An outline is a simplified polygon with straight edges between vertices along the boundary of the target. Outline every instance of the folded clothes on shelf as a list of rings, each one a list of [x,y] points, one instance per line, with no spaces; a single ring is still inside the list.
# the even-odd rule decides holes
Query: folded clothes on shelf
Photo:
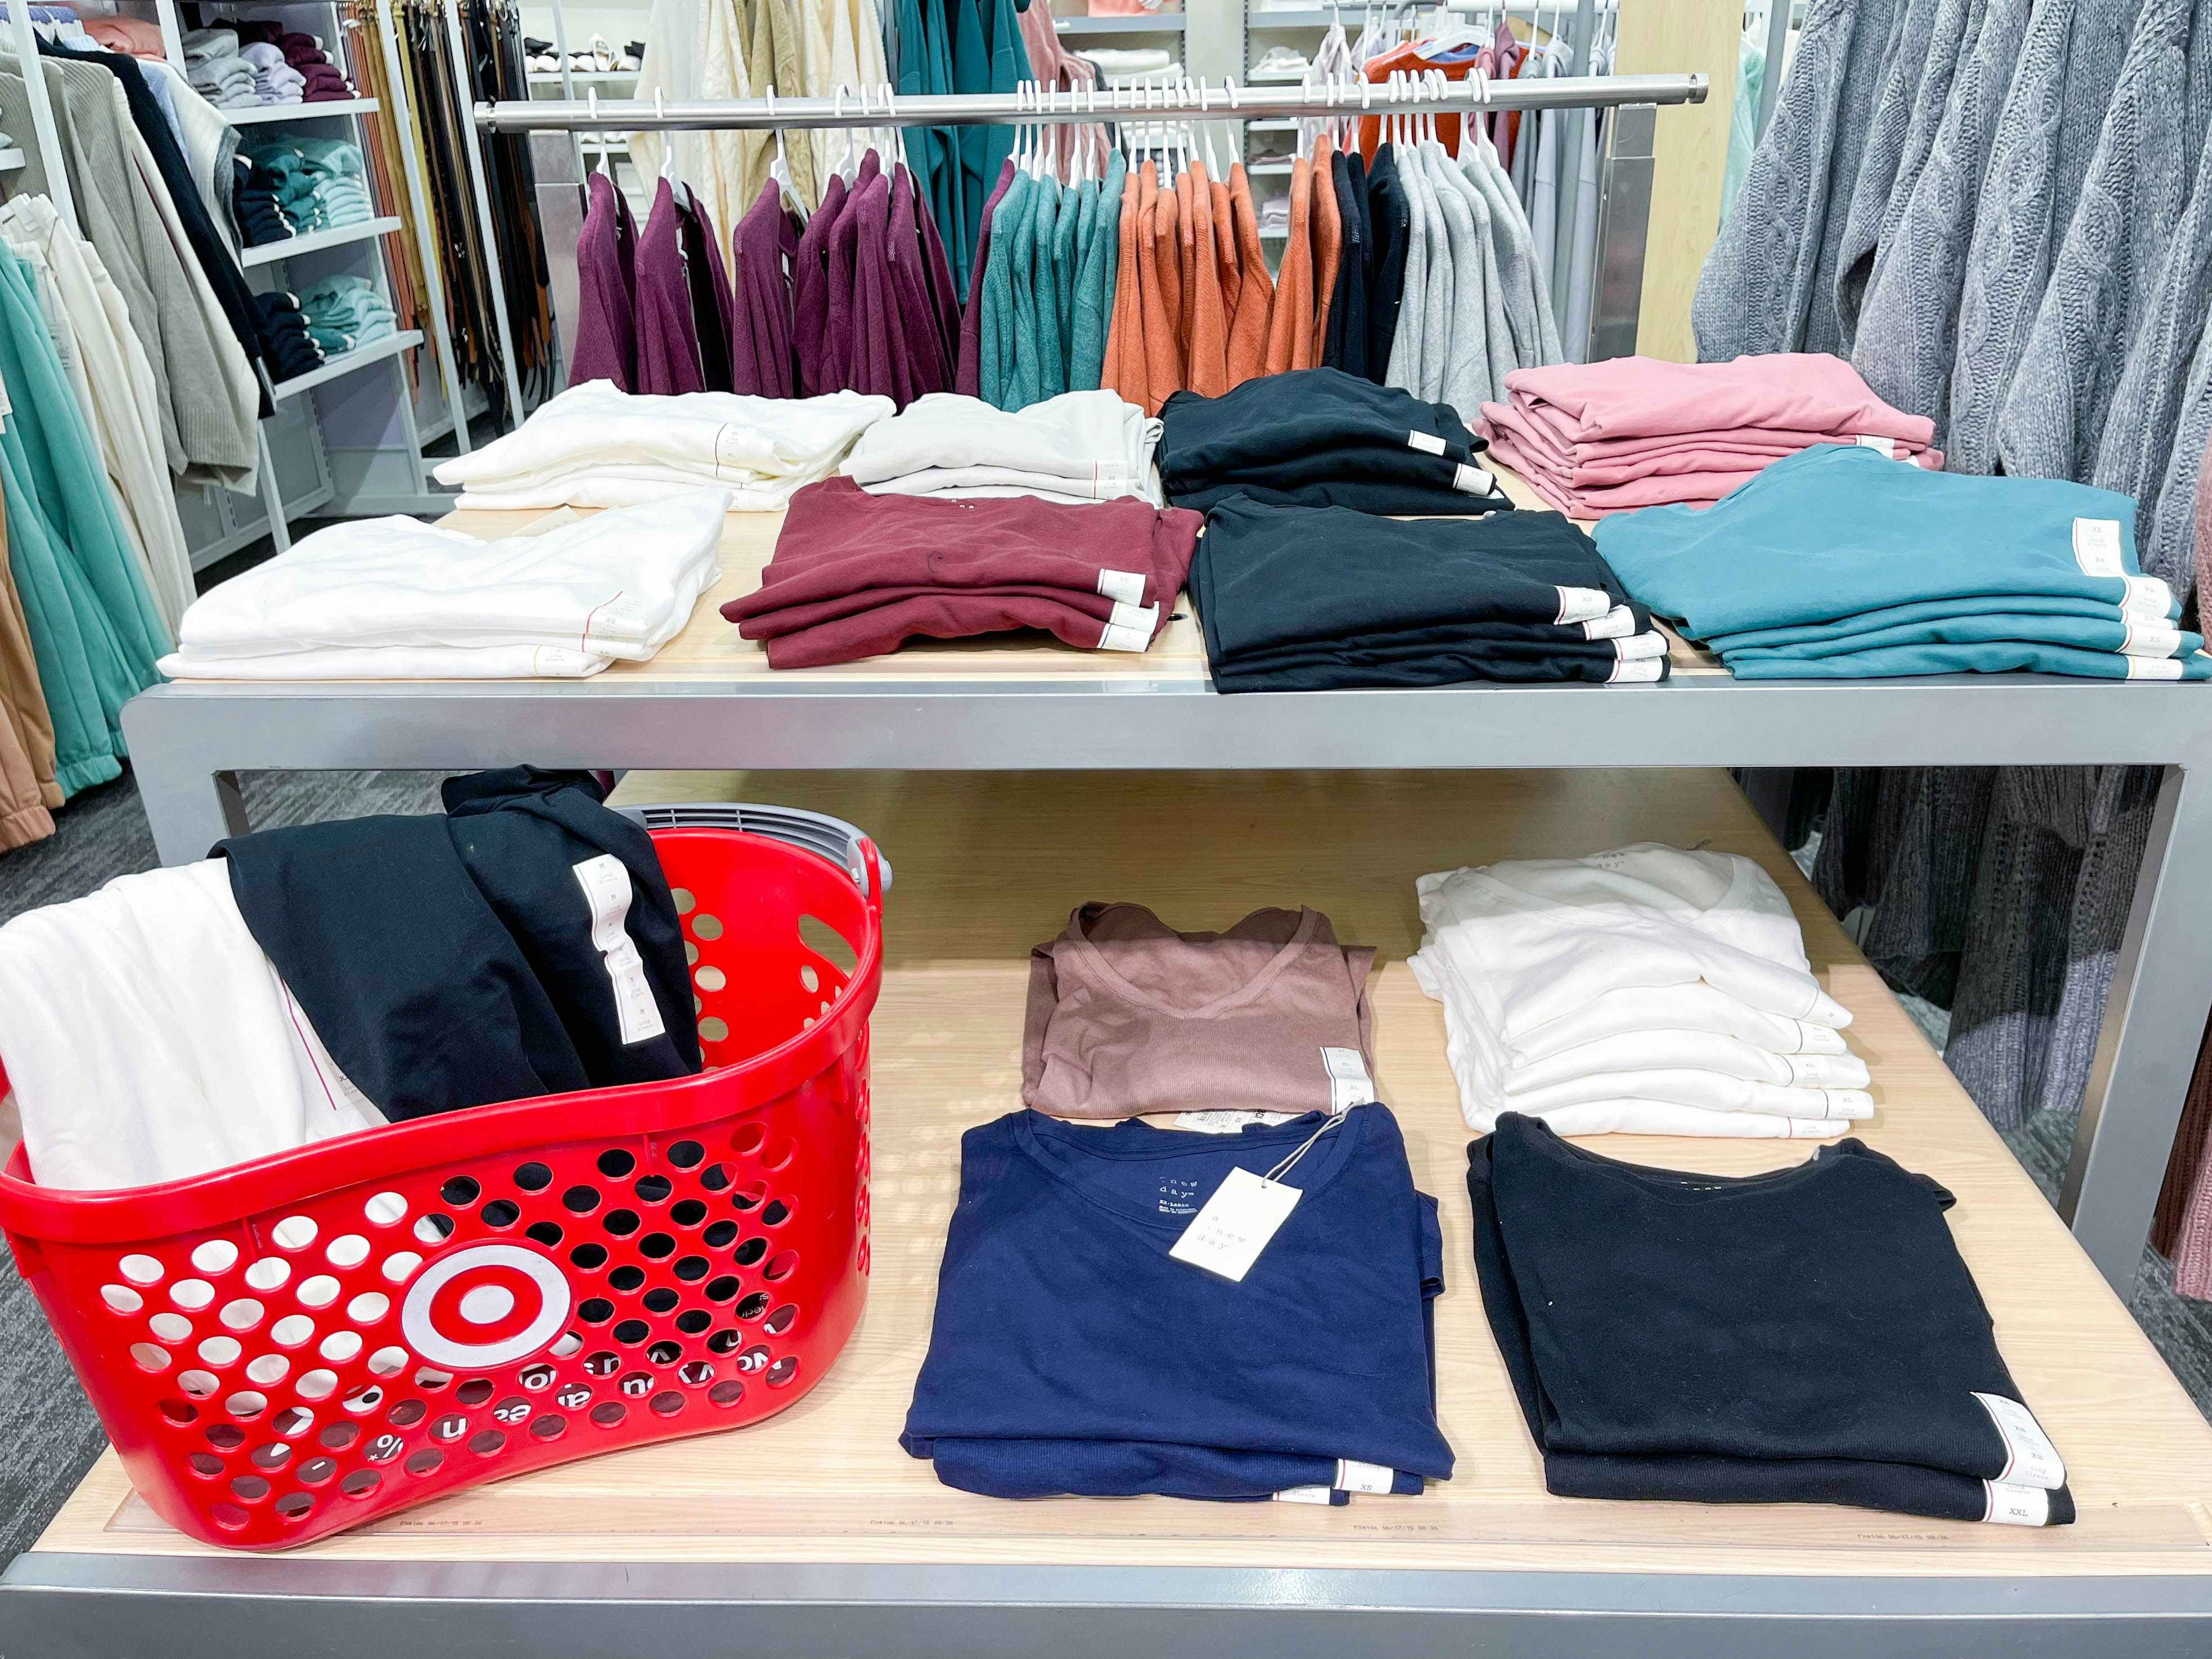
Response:
[[[231,196],[232,210],[242,244],[252,247],[286,240],[300,234],[299,228],[280,202],[278,182],[275,175],[243,155],[234,158],[236,180]]]
[[[269,179],[277,204],[301,234],[337,228],[376,216],[361,149],[351,142],[276,133],[258,140],[243,152]]]
[[[900,1443],[951,1486],[998,1497],[1163,1495],[1213,1500],[1342,1502],[1350,1492],[1413,1494],[1452,1474],[1453,1456],[1436,1423],[1431,1300],[1443,1287],[1436,1201],[1414,1188],[1399,1125],[1383,1105],[1362,1103],[1334,1116],[1317,1113],[1219,1136],[1189,1134],[1134,1121],[1098,1128],[1021,1111],[969,1130],[962,1139],[960,1193],[946,1240],[930,1339]],[[1237,1279],[1226,1261],[1194,1266],[1180,1243],[1213,1195],[1261,1175],[1297,1189],[1297,1203]]]
[[[1656,505],[1717,501],[1778,460],[1816,444],[1859,444],[1887,457],[1940,471],[1943,455],[1932,448],[1933,422],[1892,408],[1874,393],[1846,361],[1824,353],[1738,356],[1731,362],[1680,364],[1638,356],[1516,369],[1505,375],[1508,401],[1483,404],[1480,427],[1498,460],[1514,468],[1548,504],[1577,518],[1592,518]]]
[[[1681,1502],[1837,1504],[1935,1518],[2028,1526],[2065,1525],[2075,1519],[2063,1461],[2025,1403],[1998,1350],[1989,1312],[1944,1220],[1953,1194],[1853,1139],[1820,1149],[1804,1164],[1733,1178],[1623,1164],[1573,1146],[1536,1120],[1514,1113],[1469,1149],[1475,1261],[1484,1310],[1554,1495]]]
[[[1161,503],[1153,458],[1161,425],[1110,390],[1071,392],[1010,412],[958,393],[931,392],[864,432],[839,471],[872,494],[926,495],[954,499],[979,499],[1025,494],[1071,504],[1131,496]]]
[[[1424,992],[1443,1005],[1447,1053],[1469,1127],[1487,1131],[1507,1111],[1541,1117],[1565,1135],[1635,1133],[1741,1138],[1828,1138],[1874,1113],[1867,1067],[1838,1035],[1851,1016],[1813,977],[1796,918],[1781,890],[1759,866],[1740,856],[1644,843],[1586,858],[1514,861],[1425,875],[1416,884],[1425,936],[1409,964]]]
[[[1511,503],[1474,457],[1483,447],[1451,409],[1330,368],[1251,379],[1217,398],[1182,391],[1170,395],[1162,409],[1159,467],[1167,497],[1172,503],[1203,511],[1236,495],[1280,506],[1346,507],[1372,514],[1467,515],[1507,508]]]
[[[1032,1109],[1061,1118],[1114,1118],[1152,1113],[1225,1109],[1271,1115],[1336,1110],[1374,1098],[1371,1012],[1364,988],[1376,954],[1371,948],[1340,945],[1329,918],[1314,908],[1256,910],[1223,932],[1178,933],[1140,904],[1094,902],[1078,907],[1060,935],[1032,950],[1023,1048],[1023,1098]]]
[[[107,50],[150,60],[167,61],[167,51],[159,23],[151,18],[117,16],[88,16],[82,23],[87,35]]]
[[[1197,514],[1129,498],[1072,507],[1024,495],[979,501],[871,494],[842,477],[810,486],[793,496],[760,588],[721,607],[745,638],[763,641],[771,668],[819,666],[886,653],[914,638],[966,638],[1025,629],[1048,631],[1065,644],[1083,649],[1143,651],[1157,637],[1184,584],[1201,521]]]
[[[268,349],[271,368],[278,380],[289,380],[323,366],[326,355],[313,337],[297,296],[283,290],[255,295],[264,340]]]
[[[309,331],[326,355],[334,356],[389,337],[397,331],[397,316],[390,302],[366,277],[337,275],[320,280],[300,292],[300,306]]]
[[[1711,507],[1664,507],[1607,518],[1597,528],[1598,544],[1636,596],[1715,650],[1739,678],[1841,678],[2016,670],[2109,679],[2204,680],[2212,673],[2201,635],[2179,629],[2178,600],[2164,580],[2140,574],[2131,497],[2063,480],[1963,476],[1899,465],[1865,447],[1822,444],[1779,460]]]
[[[800,486],[830,476],[865,428],[894,412],[890,398],[843,391],[810,398],[767,398],[733,393],[630,394],[602,380],[569,387],[538,407],[520,428],[435,469],[439,482],[462,487],[461,507],[618,507],[646,502],[707,483],[725,488],[733,511],[773,511],[783,507]]]
[[[647,505],[600,514],[544,532],[490,541],[398,517],[335,524],[203,595],[185,613],[179,651],[161,661],[170,677],[267,679],[582,677],[618,660],[647,660],[684,627],[699,595],[715,580],[728,495],[718,489],[694,489]]]
[[[1518,682],[1650,682],[1666,678],[1666,643],[1583,533],[1558,515],[1508,512],[1475,520],[1395,520],[1345,509],[1277,507],[1232,497],[1212,509],[1189,574],[1215,687],[1224,692],[1428,686],[1485,680]]]

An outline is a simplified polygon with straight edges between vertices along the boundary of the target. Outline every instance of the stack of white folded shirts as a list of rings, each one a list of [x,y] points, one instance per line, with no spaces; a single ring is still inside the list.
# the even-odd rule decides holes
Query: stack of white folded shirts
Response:
[[[187,79],[194,89],[219,108],[257,107],[261,103],[253,66],[242,57],[236,32],[223,28],[202,28],[184,36]]]
[[[726,490],[732,511],[780,511],[799,488],[831,475],[860,433],[896,409],[890,398],[843,391],[811,398],[769,398],[726,392],[655,395],[626,393],[605,380],[570,387],[540,406],[520,428],[482,448],[441,464],[434,474],[441,483],[463,488],[457,504],[463,508],[617,507],[657,501],[674,492],[713,483]]]
[[[254,70],[257,95],[264,105],[302,102],[306,76],[289,62],[281,48],[270,42],[258,42],[243,46],[239,56]]]
[[[955,393],[930,392],[864,432],[840,470],[871,493],[977,498],[1031,495],[1069,505],[1132,496],[1164,505],[1153,459],[1163,425],[1109,389],[1070,392],[1016,410],[1002,410],[980,399]]]
[[[718,577],[717,553],[729,503],[726,490],[696,488],[651,504],[591,515],[544,532],[489,541],[399,517],[344,523],[313,533],[276,557],[216,587],[187,609],[179,630],[181,648],[158,665],[169,677],[261,679],[576,678],[595,673],[616,660],[647,660],[684,627],[698,598]]]
[[[1469,1127],[1486,1133],[1506,1111],[1540,1117],[1561,1135],[1621,1133],[1730,1137],[1829,1139],[1873,1114],[1865,1062],[1848,1053],[1839,1030],[1851,1018],[1814,979],[1789,902],[1761,868],[1742,857],[1644,843],[1583,859],[1516,861],[1423,876],[1417,885],[1425,937],[1411,965],[1424,991],[1444,1005],[1448,1053]]]

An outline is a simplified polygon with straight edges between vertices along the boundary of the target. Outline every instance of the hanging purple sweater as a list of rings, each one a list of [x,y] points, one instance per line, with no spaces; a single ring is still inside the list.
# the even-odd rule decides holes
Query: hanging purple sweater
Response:
[[[637,307],[637,391],[641,393],[671,395],[705,390],[705,380],[684,245],[684,231],[669,180],[660,179],[639,242],[635,267]]]
[[[848,196],[848,187],[842,175],[833,173],[823,191],[820,205],[800,235],[793,266],[793,342],[800,394],[810,397],[836,390],[829,366],[827,340],[829,293],[828,258],[830,241]]]
[[[854,391],[890,397],[902,408],[916,396],[903,345],[902,331],[892,293],[887,246],[890,199],[890,182],[878,171],[877,176],[857,187],[833,240],[832,325],[838,315],[835,275],[849,228],[852,238],[847,257],[850,289],[846,345],[848,377],[845,384]]]
[[[786,398],[797,396],[793,364],[792,301],[801,234],[783,203],[781,186],[771,179],[738,225],[732,243],[737,315],[732,336],[732,388],[739,393]]]
[[[936,315],[938,332],[949,363],[957,353],[962,316],[946,252],[933,214],[920,200],[918,185],[910,170],[902,163],[896,170],[917,203],[916,214],[929,299]]]
[[[605,173],[595,171],[587,178],[587,210],[578,243],[579,313],[568,380],[571,386],[594,380],[609,380],[625,393],[637,391],[636,300],[635,264],[637,250],[637,228],[626,201]]]
[[[735,325],[735,305],[720,249],[720,238],[703,204],[694,195],[678,210],[684,256],[705,391],[732,391],[732,343]]]
[[[981,334],[982,304],[982,276],[988,256],[991,228],[995,211],[1016,175],[1012,161],[1006,161],[982,210],[968,291],[969,297],[958,328],[958,349],[954,390],[966,396],[980,396]]]
[[[890,293],[898,325],[899,341],[915,395],[951,390],[951,363],[937,313],[931,303],[923,251],[919,233],[915,189],[911,175],[901,167],[891,183],[886,244]]]

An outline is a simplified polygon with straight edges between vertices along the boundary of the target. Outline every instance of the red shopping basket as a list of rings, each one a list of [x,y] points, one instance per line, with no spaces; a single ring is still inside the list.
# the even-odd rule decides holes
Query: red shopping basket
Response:
[[[20,1148],[0,1180],[0,1224],[138,1491],[170,1524],[205,1542],[251,1549],[295,1546],[465,1486],[595,1453],[758,1421],[790,1405],[822,1377],[860,1317],[869,1262],[867,1019],[879,988],[882,864],[860,832],[821,816],[745,805],[644,811],[683,918],[708,1070],[695,1078],[514,1102],[324,1142],[180,1182],[82,1194],[35,1186]]]

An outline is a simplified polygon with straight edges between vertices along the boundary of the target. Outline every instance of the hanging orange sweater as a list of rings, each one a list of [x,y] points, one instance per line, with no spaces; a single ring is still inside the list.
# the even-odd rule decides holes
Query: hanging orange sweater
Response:
[[[1233,333],[1237,306],[1242,289],[1240,260],[1233,224],[1233,208],[1226,181],[1215,179],[1209,186],[1214,228],[1217,271],[1222,293],[1225,325]]]
[[[1240,264],[1240,289],[1228,346],[1228,374],[1232,387],[1264,373],[1276,287],[1266,267],[1249,179],[1241,162],[1232,166],[1229,189],[1234,237]]]
[[[1172,190],[1159,189],[1156,164],[1147,161],[1141,168],[1136,251],[1141,301],[1142,343],[1146,365],[1146,391],[1144,405],[1148,415],[1156,415],[1167,397],[1182,386],[1182,368],[1176,322],[1179,293],[1172,304],[1164,283],[1158,228],[1164,217],[1170,229],[1166,245],[1171,265],[1176,251]]]
[[[1313,173],[1310,161],[1299,157],[1293,165],[1288,240],[1278,276],[1265,359],[1265,373],[1271,374],[1313,367],[1313,252],[1310,225]]]
[[[1312,223],[1314,247],[1315,315],[1310,368],[1322,363],[1333,292],[1338,273],[1342,240],[1340,217],[1334,185],[1333,161],[1335,149],[1327,133],[1318,136],[1314,147]]]
[[[1146,405],[1147,378],[1143,338],[1136,228],[1139,218],[1139,180],[1126,180],[1121,195],[1117,227],[1118,246],[1115,294],[1102,374],[1103,385],[1116,392],[1126,402],[1140,406]]]
[[[1206,397],[1219,397],[1230,388],[1227,363],[1228,321],[1222,291],[1215,236],[1231,234],[1229,224],[1214,225],[1212,185],[1201,162],[1194,160],[1185,179],[1193,231],[1185,285],[1191,319],[1188,337],[1189,390]]]

